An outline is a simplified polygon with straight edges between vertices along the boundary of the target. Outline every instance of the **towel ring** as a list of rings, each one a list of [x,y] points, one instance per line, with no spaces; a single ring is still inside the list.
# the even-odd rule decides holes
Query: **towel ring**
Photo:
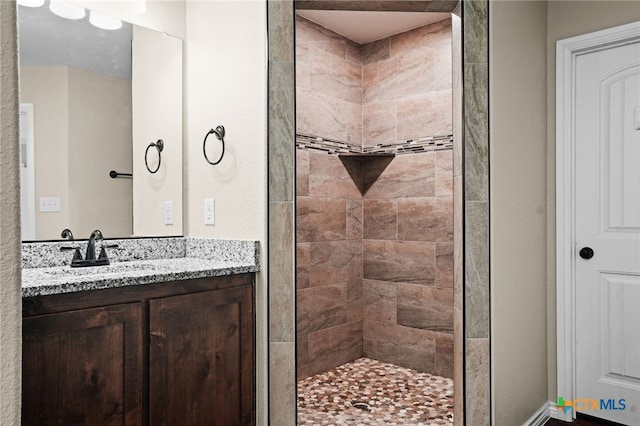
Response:
[[[145,165],[148,171],[153,174],[157,172],[159,170],[161,163],[161,151],[162,153],[164,147],[164,143],[162,139],[158,139],[156,143],[150,143],[147,147],[145,151]],[[152,148],[153,147],[157,148],[158,154],[158,158],[159,156],[158,164],[155,170],[151,170],[151,169],[148,164],[148,153],[150,148]]]
[[[225,151],[225,141],[224,143],[225,130],[224,126],[220,125],[215,128],[216,129],[211,129],[206,135],[203,142],[203,152],[205,159],[209,164],[213,165],[217,165],[222,159],[224,155]],[[211,134],[215,134],[216,138],[222,142],[222,151],[220,156],[217,161],[213,162],[208,158],[206,151],[206,145],[207,139]]]

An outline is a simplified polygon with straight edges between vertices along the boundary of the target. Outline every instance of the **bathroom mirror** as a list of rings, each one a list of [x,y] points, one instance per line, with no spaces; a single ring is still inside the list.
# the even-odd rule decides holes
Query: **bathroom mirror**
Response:
[[[70,229],[76,239],[86,239],[93,229],[100,229],[106,238],[182,235],[182,40],[83,9],[83,16],[70,20],[52,12],[47,1],[40,7],[19,6],[20,99],[22,241],[60,240],[63,229]],[[145,166],[145,151],[148,145],[163,139],[163,150],[149,149],[147,160],[154,173],[150,173]],[[118,29],[103,29],[112,26]]]

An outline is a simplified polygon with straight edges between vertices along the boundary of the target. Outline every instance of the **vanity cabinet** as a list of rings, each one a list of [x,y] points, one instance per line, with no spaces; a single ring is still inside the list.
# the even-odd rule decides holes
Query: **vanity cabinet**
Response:
[[[245,425],[255,424],[255,356],[254,273],[228,276],[37,297],[23,299],[23,425],[29,425]]]
[[[252,294],[249,288],[243,287],[170,297],[150,301],[150,400],[150,425],[247,425],[252,423],[253,403],[252,393],[242,391],[253,387],[252,360],[253,345],[252,320],[245,312],[250,307]]]
[[[23,399],[22,424],[29,425],[61,424],[68,425],[128,425],[141,424],[142,392],[142,311],[140,302],[42,315],[25,318],[23,322]]]

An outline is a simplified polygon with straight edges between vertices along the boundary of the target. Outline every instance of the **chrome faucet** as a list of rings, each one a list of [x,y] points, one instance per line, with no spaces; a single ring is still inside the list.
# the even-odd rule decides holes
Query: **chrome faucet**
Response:
[[[88,261],[96,259],[95,246],[95,241],[99,241],[103,240],[103,236],[100,230],[94,230],[91,234],[88,243],[85,257],[85,261]]]

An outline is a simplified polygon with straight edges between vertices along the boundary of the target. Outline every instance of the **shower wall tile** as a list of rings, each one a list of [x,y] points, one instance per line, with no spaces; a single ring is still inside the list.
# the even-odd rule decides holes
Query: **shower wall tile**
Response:
[[[454,278],[454,307],[462,312],[464,288],[464,272],[463,243],[464,227],[463,223],[464,215],[464,205],[462,189],[463,187],[463,175],[454,176],[454,266],[453,270]]]
[[[309,152],[309,165],[310,169],[309,182],[309,195],[313,197],[336,198],[361,199],[360,191],[348,171],[337,156],[319,153]]]
[[[362,321],[354,321],[333,327],[315,332],[309,333],[308,337],[309,341],[309,373],[314,374],[328,370],[337,366],[356,359],[362,357]]]
[[[489,148],[488,117],[488,1],[462,1],[463,27],[462,31],[464,90],[463,96],[464,118],[463,129],[464,193],[464,286],[465,374],[464,390],[465,398],[465,424],[474,425],[490,424],[490,350],[489,327],[490,308],[489,243],[488,216],[489,208]]]
[[[347,322],[347,283],[340,283],[302,289],[297,292],[297,319],[298,333],[308,333],[336,326]]]
[[[296,80],[301,82],[297,89],[297,133],[312,135],[362,145],[362,49],[349,40],[301,17],[297,16],[296,47],[301,56],[296,72]]]
[[[314,242],[310,246],[310,250],[309,283],[310,287],[342,282],[347,282],[362,279],[362,244],[360,240],[346,240],[342,241]]]
[[[397,100],[388,101],[370,102],[363,104],[363,144],[370,145],[380,144],[398,140],[397,131]]]
[[[448,135],[452,133],[452,119],[451,115],[452,105],[451,89],[443,89],[445,90],[433,91],[419,95],[402,98],[397,101],[397,139],[402,140],[415,138],[418,135]]]
[[[438,242],[436,245],[436,287],[442,289],[448,289],[453,292],[454,274],[454,243],[450,242]]]
[[[279,61],[284,62],[294,62],[294,35],[293,37],[294,29],[291,20],[292,6],[286,2],[274,1],[268,1],[268,15],[269,23],[268,27],[269,47],[269,60],[273,62]]]
[[[465,342],[463,326],[463,314],[460,309],[454,308],[454,343],[453,352],[454,356],[453,363],[454,371],[453,375],[454,381],[454,400],[463,401],[465,396],[464,389],[465,366],[464,363],[464,348]],[[456,425],[464,425],[464,404],[457,403],[454,407],[454,417],[456,420]]]
[[[379,199],[365,199],[363,202],[364,221],[363,234],[363,238],[368,239],[386,239],[397,240],[398,235],[397,214],[397,200]]]
[[[451,88],[451,20],[445,20],[437,23],[422,27],[365,45],[363,49],[363,144],[387,143],[396,140],[416,139],[420,137],[451,134],[452,123]]]
[[[346,239],[362,239],[363,235],[363,202],[359,199],[348,199],[346,202]]]
[[[435,67],[434,70],[434,90],[451,89],[452,87],[452,48],[451,44],[437,47],[434,50]]]
[[[309,275],[310,253],[310,243],[296,243],[296,290],[304,289],[309,287]]]
[[[346,236],[346,221],[347,217],[346,200],[342,199],[324,198],[298,197],[296,210],[297,224],[297,242],[308,242],[338,240],[344,240]]]
[[[428,198],[407,198],[398,200],[398,239],[403,240],[446,242],[453,241],[453,201],[452,197],[430,197]]]
[[[393,56],[389,59],[368,64],[363,67],[363,102],[374,102],[384,100],[391,100],[405,97],[420,93],[432,91],[434,87],[433,77],[434,69],[433,61],[405,60]]]
[[[296,94],[296,132],[313,136],[321,135],[326,138],[346,142],[357,145],[362,145],[362,105],[327,95],[321,92],[308,90],[298,90]]]
[[[269,106],[269,116],[270,122],[268,135],[269,141],[269,171],[270,201],[292,201],[294,194],[295,164],[293,151],[290,146],[295,143],[295,111],[293,107],[295,98],[295,90],[290,83],[295,78],[293,62],[272,62],[270,66],[269,79],[269,99],[273,99]]]
[[[309,354],[308,333],[297,333],[296,338],[296,357],[297,377],[297,381],[307,377],[311,375],[309,371]]]
[[[309,196],[309,152],[301,150],[296,150],[296,196]]]
[[[322,50],[311,47],[309,52],[310,68],[310,89],[339,99],[358,104],[362,104],[362,66],[347,58],[342,58]]]
[[[486,95],[481,88],[488,86],[488,73],[486,64],[466,64],[464,74],[465,84],[470,84],[470,89],[465,90],[464,94],[465,100],[464,132],[465,144],[464,160],[465,184],[465,200],[474,201],[488,201],[488,156],[489,152],[488,139],[489,135],[488,124],[488,108]]]
[[[436,334],[430,331],[364,319],[363,324],[363,335],[364,339],[363,356],[415,369],[419,371],[427,372],[435,370],[436,344]]]
[[[296,354],[294,342],[275,342],[271,341],[269,349],[269,364],[270,371],[277,371],[279,374],[270,374],[269,389],[270,423],[280,425],[292,424],[295,420],[296,416],[296,377],[295,370]]]
[[[465,391],[465,404],[466,424],[471,425],[486,425],[490,416],[490,364],[489,339],[467,339],[465,347],[466,374]]]
[[[334,32],[312,22],[300,16],[295,15],[296,35],[296,45],[302,45],[323,50],[339,57],[344,58],[347,44],[347,39]]]
[[[363,320],[363,280],[354,280],[347,283],[347,321],[349,322]]]
[[[406,56],[411,55],[418,58],[424,57],[426,51],[430,51],[437,47],[446,46],[450,46],[450,28],[452,23],[447,19],[406,32],[395,35],[391,37],[391,54],[397,56],[404,55]]]
[[[435,187],[435,195],[438,197],[453,197],[453,150],[436,151]]]
[[[412,284],[398,283],[397,290],[397,323],[405,326],[427,330],[453,333],[453,293],[449,290],[443,290]]]
[[[345,53],[345,57],[350,60],[354,62],[360,66],[362,66],[363,56],[363,51],[362,46],[350,40],[346,40]]]
[[[362,52],[363,60],[363,66],[368,64],[390,58],[390,37],[369,43],[363,46]]]
[[[454,355],[455,347],[453,334],[445,333],[437,333],[436,340],[436,374],[444,377],[453,378],[455,377],[454,372]]]
[[[415,197],[430,197],[435,195],[435,152],[428,152],[426,153],[396,156],[389,164],[381,175],[373,174],[365,170],[365,186],[370,186],[364,197],[369,198],[387,199],[392,198]]]
[[[362,291],[363,315],[364,319],[382,322],[386,322],[395,324],[397,321],[397,284],[393,282],[372,280],[364,279],[362,285]]]
[[[489,265],[488,261],[489,251],[489,234],[488,203],[467,201],[465,205],[466,235],[466,243],[464,260],[465,277],[465,322],[466,338],[488,338],[489,334]]]
[[[309,55],[309,46],[298,43],[296,46],[296,90],[311,90],[311,69]]]
[[[295,288],[296,284],[293,275],[295,271],[293,253],[294,249],[293,202],[270,202],[270,243],[275,247],[279,247],[278,251],[273,250],[269,251],[269,279],[270,333],[272,341],[283,342],[293,342],[295,334],[295,316],[294,311],[291,307],[295,300]]]
[[[364,278],[383,281],[401,282],[428,285],[434,285],[435,279],[435,242],[413,241],[363,240],[363,246],[364,256],[363,260],[364,270]]]

